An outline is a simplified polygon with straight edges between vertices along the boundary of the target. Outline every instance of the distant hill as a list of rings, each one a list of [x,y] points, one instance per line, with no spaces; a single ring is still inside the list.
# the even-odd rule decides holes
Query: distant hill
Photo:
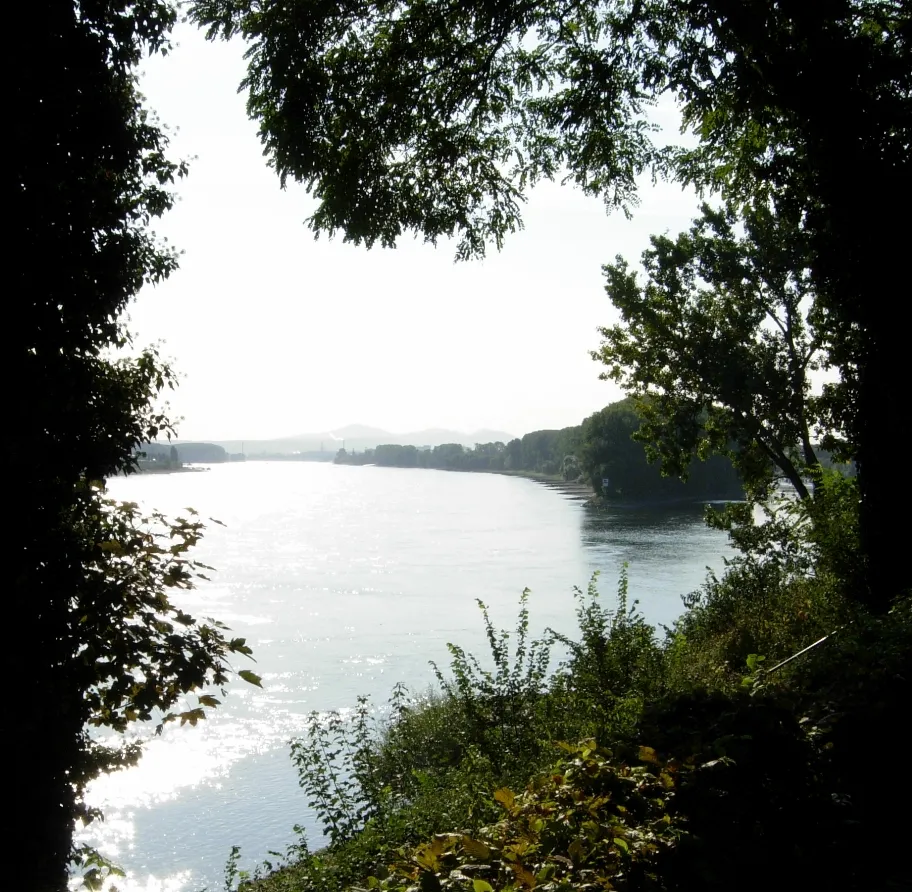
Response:
[[[373,427],[365,425],[353,424],[331,432],[336,436],[342,438],[359,438],[363,439],[389,437],[389,432],[383,429]]]
[[[251,457],[262,454],[291,454],[301,452],[328,452],[335,454],[344,442],[346,449],[359,451],[381,445],[394,444],[432,447],[454,442],[470,448],[477,443],[500,442],[508,443],[514,436],[503,431],[483,430],[467,433],[446,429],[430,429],[405,433],[396,433],[363,425],[354,424],[331,431],[301,434],[282,438],[258,440],[212,440],[231,454],[244,452]]]

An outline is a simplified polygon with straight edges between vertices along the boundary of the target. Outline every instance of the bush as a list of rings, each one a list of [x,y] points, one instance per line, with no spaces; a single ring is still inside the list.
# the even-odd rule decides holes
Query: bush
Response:
[[[457,645],[448,645],[452,660],[448,676],[434,665],[440,689],[413,698],[401,684],[392,691],[386,720],[373,718],[368,700],[361,697],[352,716],[311,714],[306,735],[292,743],[292,757],[298,768],[300,784],[317,814],[329,844],[321,853],[299,852],[294,865],[260,882],[263,889],[340,890],[380,869],[398,848],[454,826],[476,828],[494,819],[496,812],[489,790],[506,783],[525,783],[534,767],[553,757],[541,734],[541,704],[546,692],[550,646],[548,640],[528,640],[528,589],[522,593],[512,655],[509,632],[494,629],[485,604],[479,602],[491,655],[490,669]]]
[[[655,630],[637,610],[638,602],[630,603],[627,570],[623,567],[620,574],[615,610],[607,610],[600,603],[595,573],[585,592],[577,588],[573,591],[577,602],[578,641],[553,631],[554,640],[567,648],[568,656],[552,679],[548,699],[548,725],[551,739],[575,740],[590,737],[605,741],[623,740],[633,730],[645,700],[654,695],[663,688],[663,654],[656,638]]]
[[[668,800],[677,783],[678,766],[661,764],[651,749],[643,748],[644,762],[632,765],[614,760],[610,752],[598,749],[592,740],[563,747],[570,755],[531,782],[525,791],[516,796],[508,787],[497,790],[492,796],[502,809],[500,820],[472,835],[461,832],[442,834],[417,847],[403,850],[386,878],[369,877],[367,886],[395,892],[427,892],[431,890],[462,890],[510,892],[534,888],[547,892],[580,889],[659,890],[665,888],[656,870],[662,855],[673,845],[680,830],[667,810]]]
[[[735,691],[747,672],[750,655],[762,656],[768,667],[788,657],[849,621],[853,615],[848,603],[820,580],[798,576],[774,561],[734,561],[720,578],[712,573],[701,590],[687,597],[687,610],[670,631],[665,650],[668,686],[681,691],[704,689]]]
[[[447,644],[451,657],[449,678],[433,665],[443,696],[459,708],[463,739],[489,763],[495,775],[505,780],[510,779],[518,768],[525,772],[541,758],[540,706],[546,692],[551,643],[549,639],[528,641],[529,614],[528,601],[530,593],[528,589],[522,592],[515,636],[515,649],[511,658],[508,632],[494,629],[484,603],[479,601],[493,668],[485,669],[476,658],[455,644]]]

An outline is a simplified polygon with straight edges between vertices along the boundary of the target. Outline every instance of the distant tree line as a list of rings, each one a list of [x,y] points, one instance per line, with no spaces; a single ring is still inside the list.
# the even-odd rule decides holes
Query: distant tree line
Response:
[[[628,398],[612,404],[588,417],[579,425],[558,430],[538,430],[510,441],[480,444],[467,448],[459,444],[447,444],[428,449],[393,444],[383,445],[356,453],[340,449],[335,459],[337,464],[471,471],[534,473],[560,477],[568,481],[588,482],[597,493],[612,499],[636,498],[739,498],[743,494],[738,475],[729,458],[718,454],[704,461],[695,460],[688,470],[686,480],[663,475],[658,464],[649,462],[643,444],[631,438],[639,429],[641,421],[633,400]]]
[[[167,445],[160,443],[143,443],[136,447],[134,454],[140,469],[156,467],[179,467],[184,463],[202,463],[209,464],[226,462],[230,459],[224,448],[215,444],[207,443],[183,443]]]
[[[138,471],[176,470],[183,466],[183,462],[175,445],[168,446],[160,444],[151,443],[142,445],[135,450],[134,455]]]

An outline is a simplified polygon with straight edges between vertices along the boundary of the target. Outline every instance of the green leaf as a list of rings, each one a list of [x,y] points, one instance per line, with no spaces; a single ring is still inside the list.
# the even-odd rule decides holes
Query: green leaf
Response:
[[[205,712],[201,708],[197,708],[180,713],[180,725],[182,726],[187,723],[195,727],[198,721],[206,718]]]
[[[255,686],[262,688],[262,678],[250,670],[239,670],[237,674],[238,674],[240,678]]]
[[[472,880],[473,888],[473,892],[494,892],[493,888],[487,881],[477,878]]]

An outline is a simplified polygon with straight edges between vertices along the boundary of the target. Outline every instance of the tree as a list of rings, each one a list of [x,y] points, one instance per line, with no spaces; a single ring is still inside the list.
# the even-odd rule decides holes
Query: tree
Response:
[[[564,480],[568,482],[575,482],[579,480],[582,474],[582,470],[579,463],[577,456],[572,454],[565,455],[561,463],[561,475]]]
[[[622,257],[605,267],[607,294],[621,314],[622,323],[600,329],[605,341],[593,357],[609,367],[602,376],[616,381],[637,398],[644,423],[636,434],[652,459],[660,458],[665,471],[683,477],[692,458],[723,452],[735,462],[750,493],[765,498],[776,471],[787,479],[803,499],[811,496],[805,479],[819,475],[820,466],[812,440],[835,442],[840,432],[826,426],[822,411],[825,402],[811,394],[809,373],[824,364],[828,340],[807,264],[806,237],[802,227],[762,205],[747,209],[740,219],[732,207],[716,211],[705,205],[690,231],[676,237],[654,236],[642,259],[647,278],[641,285]],[[742,223],[745,235],[736,234]]]
[[[758,194],[789,215],[803,215],[819,312],[829,324],[828,361],[841,372],[841,386],[832,403],[853,447],[847,456],[857,464],[860,496],[860,544],[868,565],[866,584],[854,593],[874,609],[885,609],[894,595],[912,589],[912,571],[902,558],[903,530],[892,519],[894,469],[884,455],[883,443],[904,442],[909,433],[908,422],[893,410],[908,375],[903,358],[905,338],[882,303],[883,296],[905,292],[900,269],[883,258],[901,256],[905,240],[903,229],[892,224],[894,195],[912,192],[912,163],[908,151],[912,128],[912,8],[902,0],[831,0],[824,4],[804,4],[799,1],[734,3],[704,0],[687,6],[686,24],[668,41],[674,60],[668,71],[684,96],[687,121],[697,126],[702,139],[696,151],[680,154],[680,172],[684,179],[717,185],[740,201]]]
[[[912,193],[912,106],[911,7],[902,0],[746,0],[596,0],[562,3],[403,0],[329,5],[311,1],[265,4],[248,0],[195,0],[190,14],[213,38],[240,35],[248,42],[248,111],[259,123],[266,154],[283,182],[292,179],[305,183],[319,201],[310,223],[318,233],[341,231],[354,243],[393,245],[404,231],[420,232],[430,241],[456,235],[459,257],[478,255],[521,225],[520,207],[526,190],[540,178],[564,177],[612,207],[630,208],[636,201],[636,178],[646,170],[720,192],[740,202],[767,199],[805,224],[809,250],[808,264],[822,310],[831,317],[830,362],[844,374],[841,407],[859,469],[863,547],[871,559],[870,586],[858,595],[879,609],[912,583],[900,527],[891,521],[887,502],[893,498],[892,470],[879,454],[882,442],[903,442],[908,422],[896,410],[899,382],[906,380],[902,334],[881,299],[905,289],[897,265],[883,260],[903,256],[904,231],[892,223],[894,196]],[[685,125],[700,140],[696,149],[687,151],[655,143],[646,113],[649,105],[665,95],[679,101]]]
[[[58,645],[57,653],[65,657],[68,685],[57,684],[56,695],[66,698],[61,710],[70,721],[58,729],[41,729],[45,735],[68,731],[77,736],[60,747],[68,761],[59,815],[49,815],[64,848],[54,852],[53,874],[31,864],[28,875],[42,878],[38,889],[60,888],[60,862],[69,860],[88,868],[87,877],[100,879],[105,862],[86,847],[73,851],[67,845],[76,818],[87,824],[102,815],[87,808],[82,798],[87,784],[99,774],[135,765],[142,753],[141,736],[129,742],[123,736],[139,722],[155,721],[157,735],[172,721],[194,725],[221,702],[210,689],[215,687],[223,696],[231,671],[229,656],[252,654],[244,639],[226,636],[227,627],[212,619],[200,622],[180,608],[180,592],[190,589],[212,569],[185,556],[202,536],[203,524],[192,509],[174,521],[157,512],[145,516],[134,503],[116,503],[88,484],[74,502],[66,519],[68,556],[78,561],[79,582],[68,607],[65,648]],[[239,677],[259,686],[260,678],[248,670],[239,670]],[[112,732],[99,739],[90,732],[95,727]],[[54,766],[43,764],[35,767],[46,772]]]
[[[136,92],[135,68],[145,52],[165,52],[176,9],[164,0],[19,4],[9,10],[15,83],[9,101],[8,214],[17,222],[8,232],[8,288],[17,323],[3,327],[3,353],[9,382],[3,464],[12,470],[6,542],[7,577],[6,620],[15,640],[3,653],[4,676],[16,682],[15,729],[6,735],[12,821],[10,887],[57,891],[65,888],[75,818],[88,816],[81,799],[86,782],[98,772],[129,763],[138,751],[99,748],[85,730],[89,722],[120,733],[128,722],[170,709],[186,694],[226,678],[228,653],[246,653],[244,642],[227,640],[219,626],[198,624],[169,601],[168,589],[187,586],[195,569],[182,555],[201,533],[194,521],[166,527],[167,543],[154,538],[131,507],[117,509],[105,501],[97,481],[132,468],[135,447],[171,429],[155,400],[175,379],[152,349],[131,360],[108,357],[132,345],[120,315],[142,285],[166,278],[176,267],[176,254],[155,240],[148,225],[172,205],[171,187],[185,167],[166,158],[167,138]]]
[[[636,398],[629,397],[609,405],[585,419],[581,427],[578,463],[595,491],[610,499],[721,499],[736,498],[742,493],[730,460],[720,455],[715,455],[705,461],[692,461],[693,456],[680,456],[683,462],[675,475],[663,474],[661,464],[651,460],[649,438],[641,435],[644,425]]]
[[[505,468],[508,470],[519,470],[523,468],[522,445],[521,439],[515,438],[506,445],[506,451]]]
[[[632,400],[628,399],[610,405],[585,419],[582,426],[582,443],[580,451],[580,461],[584,472],[589,479],[593,489],[606,496],[629,496],[635,498],[654,494],[661,481],[658,467],[649,465],[642,445],[632,440],[640,426],[640,419],[637,414]]]

